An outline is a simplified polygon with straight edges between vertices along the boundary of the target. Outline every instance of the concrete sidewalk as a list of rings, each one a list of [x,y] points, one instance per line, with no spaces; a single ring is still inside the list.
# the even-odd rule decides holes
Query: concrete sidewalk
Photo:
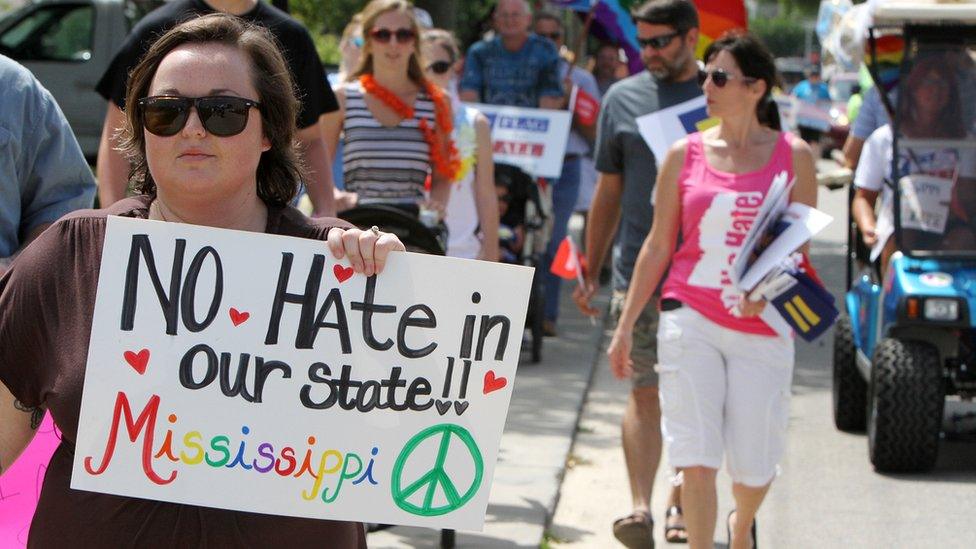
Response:
[[[590,382],[603,330],[581,314],[571,299],[572,283],[563,284],[558,337],[544,339],[542,363],[531,365],[527,351],[522,353],[496,468],[483,532],[456,532],[456,546],[465,548],[500,547],[539,547],[544,538],[546,526],[554,513],[577,423]],[[440,542],[440,531],[411,527],[396,527],[367,536],[370,548],[405,547],[437,547]],[[596,306],[606,309],[610,293],[604,288],[594,301]]]

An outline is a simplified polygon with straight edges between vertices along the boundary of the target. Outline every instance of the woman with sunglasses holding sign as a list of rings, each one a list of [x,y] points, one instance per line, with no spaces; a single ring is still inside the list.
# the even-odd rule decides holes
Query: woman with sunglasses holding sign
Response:
[[[724,455],[733,484],[735,511],[727,517],[730,549],[741,549],[755,546],[755,515],[771,484],[784,450],[794,353],[792,339],[780,336],[760,318],[766,303],[747,300],[730,283],[728,270],[776,174],[784,171],[797,179],[790,200],[815,206],[816,190],[814,161],[808,144],[780,130],[778,113],[770,95],[778,80],[772,54],[755,38],[747,34],[731,34],[711,43],[705,52],[706,69],[700,76],[709,114],[721,120],[719,125],[679,141],[664,159],[655,188],[655,213],[652,229],[641,250],[620,320],[608,351],[613,372],[622,377],[630,371],[634,321],[665,274],[657,336],[663,432],[671,465],[681,470],[681,496],[691,547],[711,547],[717,518],[716,474]]]
[[[439,212],[441,217],[450,192],[450,184],[459,169],[458,154],[451,137],[453,126],[450,99],[442,90],[427,79],[421,61],[419,29],[411,4],[405,0],[373,0],[362,11],[362,28],[365,41],[359,66],[352,76],[352,80],[337,91],[340,110],[329,115],[325,127],[325,139],[333,152],[341,137],[343,145],[343,170],[345,190],[357,193],[357,203],[394,205],[417,215],[422,207]],[[429,176],[431,181],[430,200],[425,196],[425,186]]]
[[[23,252],[0,282],[0,471],[9,466],[35,434],[37,417],[48,409],[63,434],[47,470],[29,537],[31,547],[119,547],[142,546],[177,547],[366,547],[365,534],[360,523],[315,520],[241,512],[75,490],[69,487],[106,224],[110,215],[325,240],[336,258],[348,256],[354,270],[369,275],[381,271],[390,252],[405,249],[395,235],[358,230],[335,218],[309,219],[290,206],[302,177],[293,144],[298,103],[285,62],[268,31],[230,15],[214,14],[185,22],[166,33],[151,47],[129,78],[123,143],[134,165],[132,181],[141,194],[118,202],[104,210],[76,212],[58,221]]]

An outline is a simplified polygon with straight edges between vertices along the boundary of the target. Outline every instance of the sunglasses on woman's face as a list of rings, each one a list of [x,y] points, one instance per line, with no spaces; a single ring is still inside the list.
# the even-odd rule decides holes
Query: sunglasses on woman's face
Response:
[[[451,62],[442,60],[431,63],[426,69],[433,72],[436,74],[441,75],[446,73],[450,70],[452,66]]]
[[[703,86],[710,77],[714,85],[719,88],[723,88],[730,80],[738,79],[747,84],[756,82],[758,79],[753,77],[739,76],[730,74],[722,69],[715,69],[711,71],[701,70],[698,73],[698,80],[699,86]]]
[[[416,37],[415,33],[411,29],[405,28],[400,28],[393,31],[392,30],[383,28],[384,29],[376,29],[371,32],[371,37],[377,42],[385,44],[390,42],[394,36],[398,43],[411,43]]]
[[[243,98],[231,96],[211,96],[192,98],[176,96],[152,96],[143,98],[138,101],[143,124],[146,130],[155,135],[163,137],[173,136],[182,130],[188,121],[191,108],[195,108],[205,130],[214,136],[227,137],[241,133],[247,126],[250,108],[261,106],[258,102]]]

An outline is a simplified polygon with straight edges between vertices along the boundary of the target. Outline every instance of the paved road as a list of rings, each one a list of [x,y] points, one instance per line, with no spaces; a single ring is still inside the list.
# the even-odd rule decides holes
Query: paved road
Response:
[[[936,471],[922,475],[881,475],[874,473],[868,460],[866,437],[837,432],[832,425],[830,391],[831,334],[812,344],[798,343],[787,455],[782,464],[783,474],[775,483],[759,515],[759,539],[762,546],[778,548],[837,547],[898,548],[976,548],[976,442],[944,441]],[[583,410],[570,462],[575,464],[566,474],[550,530],[551,547],[618,548],[610,528],[613,519],[628,511],[629,499],[618,432],[624,395],[629,387],[613,379],[603,359],[596,365],[594,378]],[[839,296],[844,284],[844,222],[836,222],[814,243],[815,262],[827,282]],[[659,523],[654,532],[659,546],[665,546],[660,518],[665,508],[667,473],[663,467],[657,476],[653,508]],[[840,220],[846,219],[846,190],[820,192],[820,207]],[[732,508],[728,476],[720,476],[720,518]],[[715,539],[719,547],[725,547],[725,529],[720,527]]]

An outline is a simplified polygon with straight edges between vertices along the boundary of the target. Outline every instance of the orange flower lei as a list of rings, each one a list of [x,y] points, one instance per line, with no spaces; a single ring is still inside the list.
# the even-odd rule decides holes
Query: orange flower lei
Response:
[[[425,82],[425,90],[434,103],[435,121],[437,132],[423,117],[419,121],[419,127],[429,147],[430,155],[435,172],[453,181],[460,169],[461,165],[458,151],[452,138],[453,122],[449,113],[449,106],[447,97],[440,89],[428,82]],[[363,74],[359,80],[364,90],[378,99],[404,119],[410,119],[415,117],[415,112],[412,107],[403,102],[401,98],[387,88],[377,83],[371,74]],[[447,157],[443,154],[446,149]]]

